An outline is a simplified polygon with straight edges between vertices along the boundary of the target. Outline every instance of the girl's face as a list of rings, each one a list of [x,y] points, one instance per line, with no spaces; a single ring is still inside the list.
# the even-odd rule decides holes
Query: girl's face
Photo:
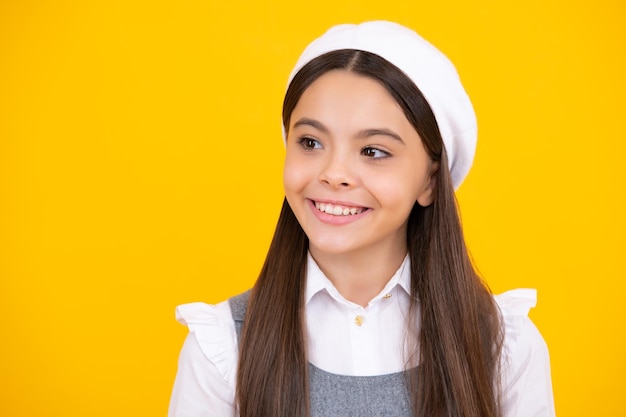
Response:
[[[311,254],[370,254],[378,257],[406,251],[406,233],[408,217],[415,202],[425,206],[432,202],[432,175],[436,167],[427,154],[418,134],[406,118],[400,106],[378,81],[344,70],[333,70],[321,76],[305,90],[293,111],[288,128],[286,157],[284,169],[284,186],[287,200],[308,238]]]

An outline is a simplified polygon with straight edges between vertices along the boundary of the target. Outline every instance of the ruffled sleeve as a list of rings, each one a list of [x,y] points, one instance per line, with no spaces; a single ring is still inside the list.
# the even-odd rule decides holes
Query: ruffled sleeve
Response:
[[[169,407],[168,417],[197,417],[204,416],[231,417],[235,415],[234,402],[237,360],[237,337],[229,303],[224,302],[219,304],[192,303],[179,306],[176,310],[176,317],[179,322],[188,327],[189,333],[184,343],[179,357],[178,370]]]
[[[528,318],[528,313],[536,304],[536,289],[517,289],[495,296],[495,300],[500,309],[504,327],[505,336],[502,353],[502,399],[503,417],[551,417],[555,415],[550,370],[549,354],[545,341],[532,321]]]

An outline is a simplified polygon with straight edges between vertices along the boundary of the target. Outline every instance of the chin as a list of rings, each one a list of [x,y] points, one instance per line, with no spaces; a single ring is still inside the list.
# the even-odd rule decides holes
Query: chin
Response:
[[[327,239],[319,239],[313,240],[309,239],[309,247],[318,252],[331,255],[344,255],[348,254],[352,252],[358,251],[359,247],[352,242],[343,241],[343,240],[334,241]]]

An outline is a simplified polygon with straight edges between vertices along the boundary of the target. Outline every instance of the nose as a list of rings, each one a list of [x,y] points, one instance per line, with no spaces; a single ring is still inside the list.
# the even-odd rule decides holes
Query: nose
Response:
[[[357,177],[356,172],[353,166],[353,162],[346,156],[336,153],[332,153],[334,154],[328,155],[320,172],[319,181],[323,184],[332,188],[338,189],[345,188],[350,188],[355,186],[357,182]]]

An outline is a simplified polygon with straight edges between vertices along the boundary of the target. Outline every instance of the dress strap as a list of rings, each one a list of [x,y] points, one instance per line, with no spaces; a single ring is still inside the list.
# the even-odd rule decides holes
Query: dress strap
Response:
[[[243,324],[247,309],[250,292],[250,290],[236,296],[232,297],[228,300],[229,302],[233,318],[238,339],[240,339]]]

